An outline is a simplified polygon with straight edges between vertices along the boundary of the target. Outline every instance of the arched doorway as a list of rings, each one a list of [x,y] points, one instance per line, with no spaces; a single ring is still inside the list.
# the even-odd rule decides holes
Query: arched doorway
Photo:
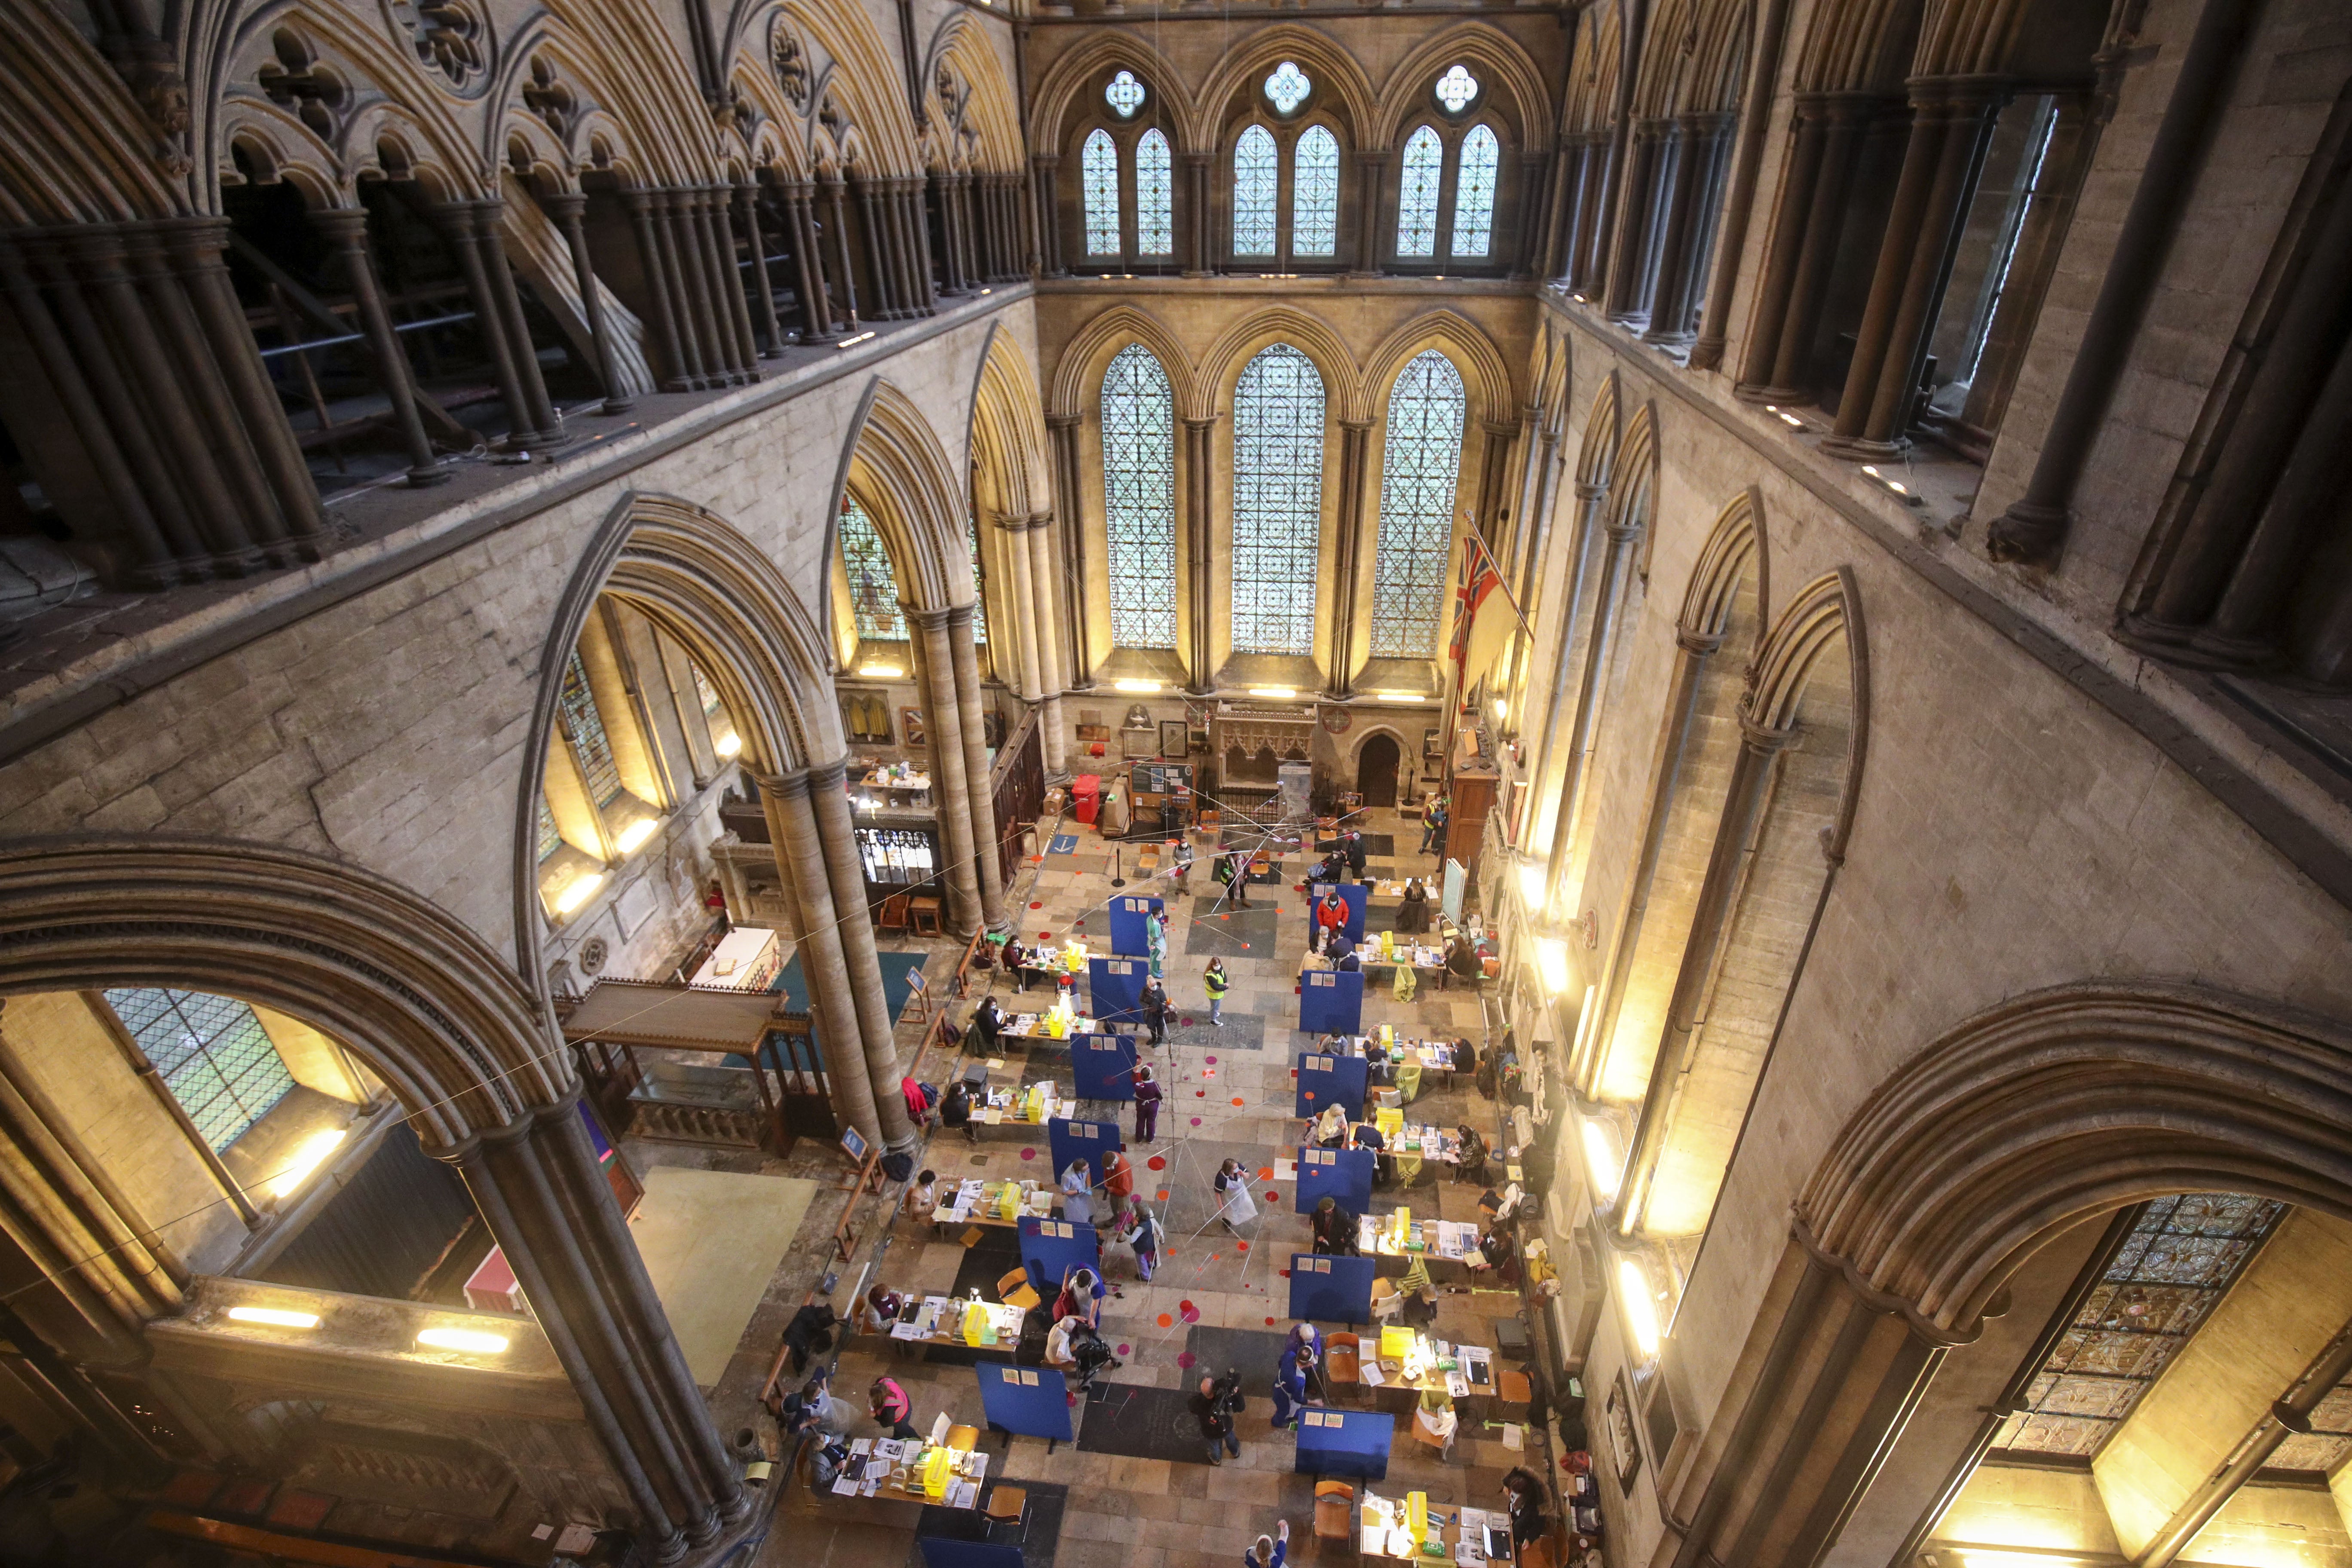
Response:
[[[1395,807],[1402,750],[1394,738],[1385,733],[1375,733],[1368,738],[1360,749],[1356,788],[1364,807]]]

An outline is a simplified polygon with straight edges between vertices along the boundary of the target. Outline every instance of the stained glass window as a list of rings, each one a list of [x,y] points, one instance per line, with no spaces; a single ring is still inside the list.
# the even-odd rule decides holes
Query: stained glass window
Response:
[[[2218,1302],[2244,1263],[2285,1213],[2282,1204],[2243,1194],[2203,1193],[2158,1199],[2148,1205],[2026,1392],[2023,1409],[2008,1416],[1993,1445],[2000,1449],[2086,1458],[2094,1456]]]
[[[1339,191],[1339,162],[1337,141],[1328,129],[1314,125],[1301,135],[1294,151],[1293,188],[1293,253],[1304,257],[1329,257],[1335,254]]]
[[[971,552],[971,562],[975,593],[972,634],[975,644],[984,646],[988,641],[988,634],[982,553],[976,518],[968,516],[967,523]]]
[[[536,860],[543,863],[562,847],[562,841],[558,826],[544,795],[541,793],[537,797],[536,829]]]
[[[1145,99],[1145,89],[1130,71],[1122,69],[1116,74],[1105,89],[1106,100],[1114,111],[1123,119],[1131,119]]]
[[[1082,182],[1087,255],[1117,257],[1120,252],[1120,225],[1118,152],[1108,132],[1097,128],[1088,135],[1082,149]]]
[[[236,999],[189,991],[143,988],[108,990],[105,997],[128,1033],[135,1039],[208,1145],[216,1152],[226,1149],[292,1089],[296,1084],[251,1006]]]
[[[848,579],[856,630],[861,639],[882,641],[906,641],[909,634],[898,603],[898,595],[888,554],[870,517],[855,499],[845,496],[841,518],[840,544]]]
[[[1147,130],[1138,142],[1136,159],[1138,250],[1140,255],[1163,256],[1173,253],[1171,157],[1169,141],[1159,129]]]
[[[559,709],[591,797],[599,808],[610,804],[623,790],[611,745],[580,655],[575,651],[568,661],[559,697]]]
[[[1489,254],[1499,151],[1497,139],[1488,126],[1474,126],[1462,142],[1459,156],[1451,254],[1456,258],[1480,258]]]
[[[689,668],[702,711],[707,717],[715,714],[720,706],[720,699],[718,691],[698,666],[689,663]]]
[[[1237,653],[1311,655],[1316,616],[1325,406],[1325,384],[1308,355],[1286,342],[1262,350],[1242,372],[1234,397],[1233,549],[1231,552],[1233,648]]]
[[[1388,404],[1371,624],[1370,653],[1380,658],[1429,658],[1435,652],[1448,563],[1465,419],[1465,394],[1462,376],[1447,356],[1433,349],[1412,358],[1396,380]]]
[[[1115,356],[1105,373],[1100,406],[1111,624],[1115,647],[1173,649],[1176,629],[1176,573],[1172,388],[1160,361],[1141,344],[1129,344]]]
[[[1464,65],[1457,63],[1442,74],[1435,84],[1434,92],[1437,99],[1449,114],[1459,114],[1478,94],[1481,86]]]
[[[1294,62],[1286,60],[1266,79],[1264,87],[1266,97],[1279,113],[1286,116],[1295,111],[1311,91],[1311,81]]]
[[[1424,258],[1433,255],[1444,151],[1436,132],[1427,125],[1413,132],[1404,147],[1399,209],[1398,256],[1404,258]]]
[[[1272,134],[1263,126],[1251,125],[1243,132],[1236,143],[1234,157],[1234,249],[1235,256],[1271,257],[1276,251],[1277,153]]]

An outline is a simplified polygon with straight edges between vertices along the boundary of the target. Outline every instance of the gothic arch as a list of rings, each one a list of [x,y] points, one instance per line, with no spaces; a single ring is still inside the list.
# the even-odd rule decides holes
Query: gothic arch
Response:
[[[1255,312],[1228,329],[1199,358],[1201,374],[1187,394],[1179,394],[1179,409],[1193,419],[1213,418],[1231,403],[1232,387],[1253,355],[1271,342],[1288,342],[1308,356],[1325,381],[1328,416],[1342,423],[1370,418],[1361,374],[1343,341],[1320,319],[1287,306],[1275,306]]]
[[[1609,499],[1605,522],[1611,528],[1645,528],[1652,517],[1657,470],[1654,403],[1644,403],[1627,425],[1612,459],[1608,477]]]
[[[1587,412],[1576,470],[1576,483],[1580,493],[1593,495],[1605,491],[1611,485],[1621,447],[1619,437],[1619,384],[1613,366],[1605,375]]]
[[[1803,702],[1823,654],[1833,648],[1843,649],[1850,668],[1851,741],[1843,789],[1832,835],[1824,843],[1824,852],[1833,864],[1842,859],[1851,831],[1868,739],[1870,686],[1867,650],[1856,588],[1850,569],[1840,567],[1805,585],[1780,614],[1757,658],[1757,676],[1746,711],[1751,722],[1769,730],[1788,730],[1801,721]]]
[[[128,221],[167,216],[184,209],[180,195],[159,174],[152,150],[156,135],[120,78],[55,6],[33,5],[0,8],[0,79],[6,85],[0,121],[0,216],[11,226],[53,223]]]
[[[1944,1343],[1970,1335],[2005,1279],[2032,1250],[2070,1223],[2148,1197],[2200,1188],[2244,1192],[2352,1217],[2352,1038],[2339,1025],[2269,1004],[2182,984],[2093,982],[2035,992],[2000,1004],[1940,1037],[1879,1086],[1850,1119],[1796,1203],[1798,1223],[1866,1291],[1897,1305],[1931,1339]]]
[[[0,993],[173,985],[204,987],[277,1009],[320,1029],[359,1053],[398,1095],[427,1148],[445,1150],[528,1120],[536,1109],[563,1103],[575,1085],[569,1058],[509,968],[480,937],[404,886],[347,864],[273,845],[145,833],[140,836],[78,835],[18,840],[0,848]]]
[[[1574,62],[1565,89],[1561,123],[1563,132],[1571,135],[1604,130],[1614,121],[1618,75],[1622,62],[1621,0],[1605,0],[1582,10],[1576,22],[1571,58]]]
[[[1753,566],[1755,602],[1761,611],[1769,605],[1769,555],[1760,491],[1751,484],[1722,507],[1691,574],[1676,623],[1678,632],[1692,637],[1719,639],[1726,635],[1738,592]],[[1760,613],[1758,625],[1759,642],[1765,622]]]
[[[1648,20],[1647,40],[1635,83],[1633,111],[1638,119],[1688,114],[1728,113],[1737,108],[1741,89],[1747,33],[1746,7],[1730,0],[1666,0]]]
[[[969,158],[949,148],[955,167],[974,167],[998,173],[1016,172],[1024,166],[1024,143],[1013,90],[984,28],[964,9],[956,9],[939,26],[927,50],[920,82],[935,131],[953,120],[938,89],[941,67],[952,67],[966,90],[961,121],[976,138]]]
[[[1003,513],[1027,515],[1052,507],[1054,500],[1048,477],[1040,399],[1026,363],[1015,348],[1003,321],[992,322],[982,356],[971,401],[967,447],[975,471],[985,463],[994,471]]]
[[[1416,47],[1391,73],[1380,90],[1373,119],[1367,127],[1365,145],[1375,150],[1395,146],[1408,117],[1426,110],[1428,85],[1437,74],[1457,61],[1470,66],[1480,82],[1477,108],[1506,103],[1516,151],[1525,157],[1539,157],[1549,149],[1552,140],[1550,98],[1537,67],[1518,41],[1484,21],[1467,21],[1443,31]]]
[[[1045,152],[1061,147],[1072,117],[1083,113],[1076,99],[1103,71],[1123,66],[1140,77],[1178,133],[1178,152],[1210,152],[1213,142],[1183,87],[1180,69],[1133,29],[1117,28],[1087,35],[1087,41],[1055,59],[1032,89],[1031,147]]]
[[[1435,348],[1444,353],[1461,373],[1471,397],[1470,421],[1503,422],[1512,419],[1517,409],[1511,376],[1498,350],[1480,326],[1448,308],[1410,319],[1389,335],[1368,357],[1362,373],[1365,398],[1369,405],[1384,408],[1392,384],[1403,367],[1423,350]]]
[[[496,165],[506,126],[519,118],[545,124],[523,104],[522,94],[534,61],[544,58],[579,96],[583,109],[566,142],[575,174],[591,160],[592,139],[601,130],[609,151],[625,152],[639,184],[669,186],[709,182],[718,173],[709,143],[678,120],[677,99],[684,92],[700,113],[700,97],[681,76],[662,86],[662,66],[682,72],[684,62],[677,58],[619,58],[589,45],[572,29],[542,14],[517,35],[505,49],[488,101],[495,107],[484,121],[482,153],[486,166]],[[616,132],[621,147],[611,148]]]
[[[826,522],[826,560],[835,548],[842,496],[853,493],[870,514],[889,552],[901,593],[917,610],[938,610],[973,604],[974,593],[962,527],[967,489],[935,432],[906,394],[877,376],[851,425]]]
[[[1234,100],[1250,101],[1259,94],[1262,79],[1283,59],[1295,59],[1315,87],[1315,100],[1336,116],[1347,130],[1346,143],[1366,148],[1377,120],[1376,101],[1370,84],[1356,58],[1323,34],[1297,23],[1277,23],[1249,31],[1214,66],[1194,99],[1194,129],[1204,140],[1189,150],[1202,152],[1222,151],[1214,144]]]
[[[1192,374],[1192,357],[1160,319],[1133,305],[1120,304],[1097,314],[1065,344],[1057,357],[1052,381],[1052,396],[1045,408],[1050,418],[1079,418],[1094,408],[1105,364],[1129,342],[1139,342],[1153,353],[1169,377],[1178,411],[1192,410],[1199,395]]]
[[[779,12],[790,18],[803,41],[822,50],[825,64],[817,66],[810,95],[810,113],[818,115],[826,98],[836,95],[854,132],[847,143],[861,149],[852,160],[867,176],[919,176],[923,166],[902,84],[903,75],[862,8],[811,5],[800,0],[787,0]]]

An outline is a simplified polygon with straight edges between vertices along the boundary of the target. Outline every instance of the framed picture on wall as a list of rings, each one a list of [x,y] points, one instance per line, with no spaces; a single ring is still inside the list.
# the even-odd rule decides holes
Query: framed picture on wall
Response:
[[[900,710],[901,745],[911,748],[927,746],[927,735],[921,710],[915,707],[903,707]]]
[[[1189,753],[1189,731],[1186,720],[1160,720],[1160,753],[1162,758],[1183,758]]]

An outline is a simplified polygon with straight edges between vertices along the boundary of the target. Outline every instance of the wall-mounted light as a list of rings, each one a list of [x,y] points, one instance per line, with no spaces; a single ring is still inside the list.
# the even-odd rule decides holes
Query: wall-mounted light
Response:
[[[1508,703],[1507,699],[1498,697],[1493,700],[1492,710],[1495,719],[1499,721],[1505,718],[1508,710]]]
[[[902,667],[878,663],[859,666],[856,673],[860,677],[870,679],[902,679],[904,672]]]
[[[568,916],[590,900],[605,881],[605,873],[593,870],[575,877],[556,898],[555,906],[558,914]]]
[[[732,758],[741,751],[740,736],[731,731],[716,741],[714,749],[720,758]]]
[[[1903,483],[1883,474],[1875,466],[1863,465],[1861,472],[1885,489],[1901,499],[1908,505],[1916,507],[1924,505],[1923,500]]]
[[[1580,1007],[1575,1035],[1571,1048],[1571,1060],[1580,1061],[1584,1059],[1590,1039],[1598,1026],[1594,1005],[1597,994],[1597,984],[1588,984]]]
[[[877,334],[872,331],[866,331],[842,340],[836,344],[837,348],[845,350],[872,339]]]
[[[294,1310],[258,1307],[239,1306],[230,1308],[226,1314],[231,1321],[284,1328],[305,1330],[315,1328],[320,1321],[319,1314]]]
[[[1414,702],[1423,700],[1422,694],[1408,691],[1381,690],[1372,694],[1376,699],[1390,701]]]
[[[1283,687],[1248,688],[1248,695],[1258,698],[1279,700],[1294,700],[1297,695],[1297,689]]]
[[[509,1348],[509,1341],[504,1336],[478,1331],[446,1328],[434,1328],[420,1331],[416,1336],[415,1343],[429,1348],[480,1354],[500,1354]]]
[[[1161,685],[1159,681],[1139,679],[1121,679],[1114,682],[1114,689],[1123,692],[1137,693],[1155,693],[1160,690]]]
[[[1536,941],[1538,973],[1547,995],[1556,998],[1566,990],[1570,983],[1568,948],[1565,940],[1549,936],[1538,936]]]
[[[1643,1362],[1654,1359],[1660,1348],[1661,1337],[1657,1306],[1647,1271],[1634,1258],[1621,1258],[1618,1265],[1619,1289],[1627,1325]]]
[[[1523,902],[1532,909],[1540,909],[1544,902],[1546,891],[1547,867],[1532,860],[1519,862],[1517,870],[1517,881]]]
[[[1622,1183],[1622,1158],[1606,1123],[1586,1117],[1582,1121],[1582,1142],[1589,1183],[1598,1205],[1605,1205],[1615,1199]]]
[[[313,1133],[296,1147],[287,1164],[268,1184],[268,1190],[273,1197],[283,1198],[299,1187],[303,1181],[347,1139],[347,1130],[331,1129]]]

